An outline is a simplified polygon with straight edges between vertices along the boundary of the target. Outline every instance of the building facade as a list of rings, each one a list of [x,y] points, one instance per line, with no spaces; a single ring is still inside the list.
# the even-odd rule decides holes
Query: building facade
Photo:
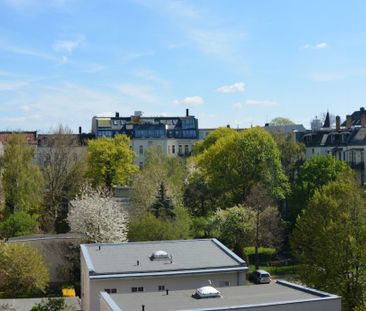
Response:
[[[92,122],[92,132],[96,138],[101,137],[113,137],[119,134],[126,134],[131,140],[132,149],[137,155],[135,163],[141,167],[144,165],[146,150],[150,147],[156,146],[161,149],[163,153],[172,156],[178,156],[185,157],[190,155],[194,144],[199,139],[198,124],[198,120],[193,116],[189,115],[189,110],[186,108],[186,115],[179,117],[144,117],[141,111],[136,111],[133,116],[125,117],[120,117],[118,112],[114,117],[93,117]]]
[[[331,155],[340,160],[347,162],[351,168],[355,169],[362,183],[366,181],[365,163],[366,161],[366,112],[362,106],[360,110],[355,112],[351,115],[347,115],[346,120],[342,125],[339,116],[336,117],[336,128],[331,128],[328,115],[323,125],[319,130],[306,131],[299,141],[304,143],[306,147],[306,160],[318,155]]]
[[[220,287],[244,285],[248,268],[245,262],[222,244],[215,239],[203,239],[199,240],[165,241],[113,244],[89,244],[81,245],[81,298],[84,311],[99,311],[99,297],[101,292],[113,293],[130,293],[137,294],[143,292],[163,292],[170,290],[194,289],[209,284]]]

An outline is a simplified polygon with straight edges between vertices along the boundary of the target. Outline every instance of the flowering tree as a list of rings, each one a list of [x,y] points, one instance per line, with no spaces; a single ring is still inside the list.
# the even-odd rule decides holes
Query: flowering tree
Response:
[[[90,242],[119,242],[127,240],[127,231],[128,217],[127,213],[122,206],[113,200],[110,191],[103,189],[93,189],[89,186],[84,186],[79,196],[70,202],[69,211],[67,219],[71,229],[70,231],[84,233]]]

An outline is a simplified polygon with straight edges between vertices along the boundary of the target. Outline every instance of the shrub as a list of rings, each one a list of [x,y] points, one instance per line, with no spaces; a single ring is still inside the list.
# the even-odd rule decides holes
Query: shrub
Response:
[[[261,247],[259,247],[258,252],[259,261],[259,265],[267,265],[273,258],[277,251],[273,248]],[[244,247],[244,252],[249,262],[249,264],[255,263],[255,247]]]
[[[38,224],[36,220],[34,219],[28,214],[22,211],[13,213],[8,219],[0,223],[0,236],[7,239],[11,237],[24,235],[31,234]]]

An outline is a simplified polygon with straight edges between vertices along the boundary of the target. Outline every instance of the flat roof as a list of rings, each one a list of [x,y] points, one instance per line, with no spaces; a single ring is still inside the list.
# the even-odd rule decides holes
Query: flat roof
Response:
[[[129,311],[142,310],[141,306],[145,304],[145,309],[150,311],[171,310],[213,310],[225,308],[249,308],[257,306],[274,305],[281,305],[310,301],[336,299],[340,301],[340,297],[326,293],[314,290],[284,281],[279,280],[275,283],[259,285],[251,285],[216,288],[221,292],[221,297],[196,299],[192,297],[193,290],[170,291],[168,295],[164,292],[153,292],[120,294],[110,294],[107,300],[111,303],[112,310],[118,310]],[[101,296],[105,299],[106,292]]]
[[[161,241],[145,242],[132,242],[113,244],[81,244],[81,250],[89,270],[90,278],[133,277],[153,275],[215,272],[216,271],[243,271],[247,270],[247,266],[244,260],[236,255],[216,239],[197,239],[195,240]],[[171,258],[166,260],[150,260],[152,253],[160,250],[167,252]]]

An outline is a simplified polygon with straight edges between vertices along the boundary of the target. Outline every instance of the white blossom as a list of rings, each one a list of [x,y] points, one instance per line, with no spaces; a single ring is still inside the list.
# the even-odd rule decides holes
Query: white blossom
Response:
[[[72,232],[79,232],[85,234],[90,242],[121,242],[127,240],[127,236],[128,214],[122,206],[113,200],[111,195],[108,191],[101,189],[94,190],[89,186],[84,186],[79,196],[70,202],[68,217],[67,219]]]

